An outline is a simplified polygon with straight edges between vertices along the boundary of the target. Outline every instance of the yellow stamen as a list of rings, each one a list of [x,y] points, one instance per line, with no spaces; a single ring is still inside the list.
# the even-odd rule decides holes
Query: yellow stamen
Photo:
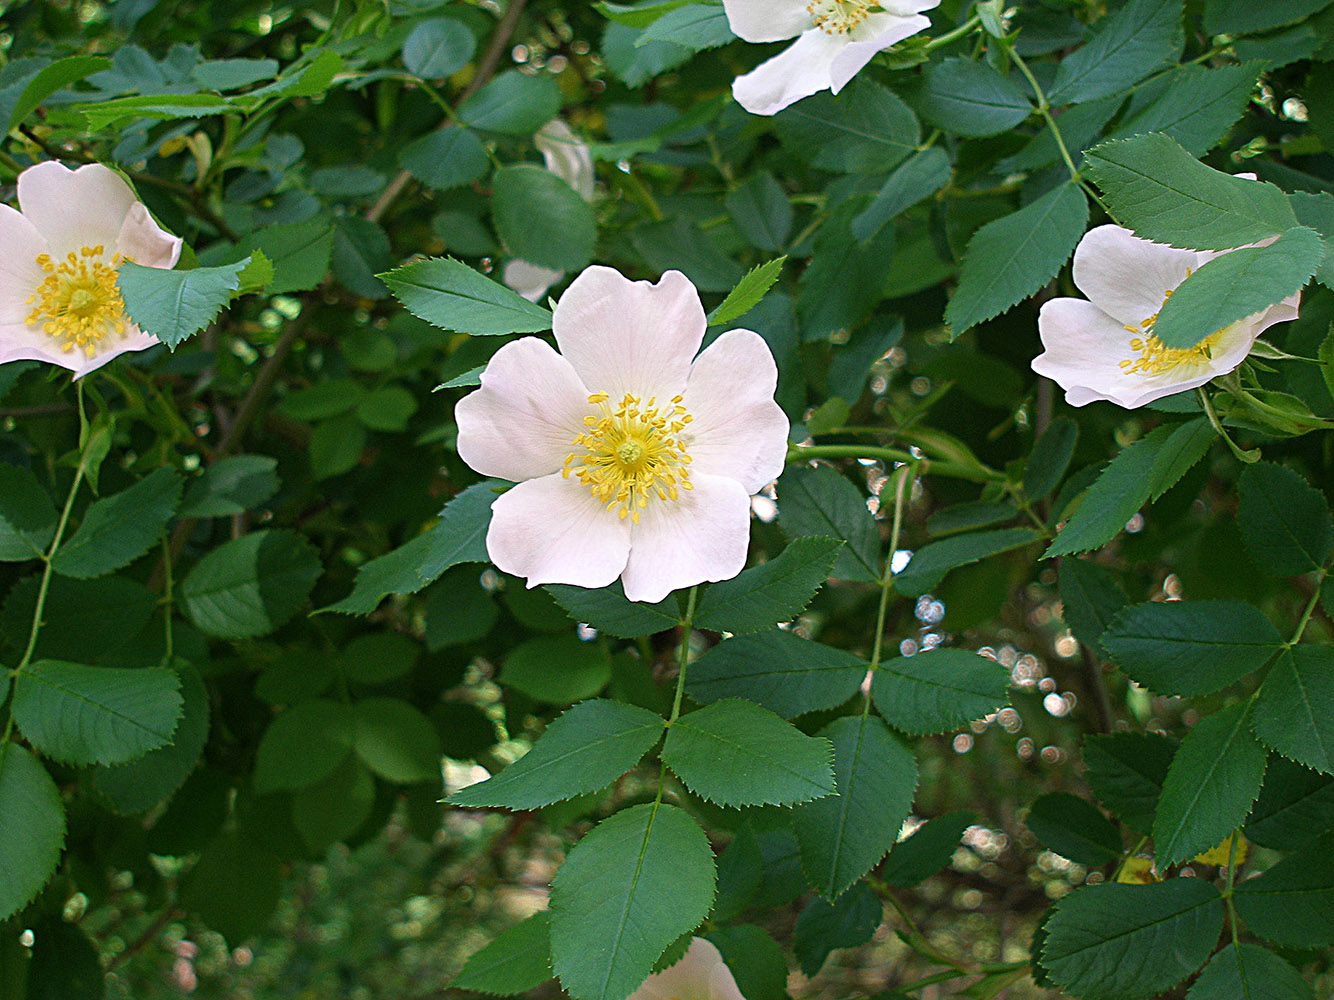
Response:
[[[678,435],[693,418],[685,410],[681,396],[674,396],[666,406],[659,406],[654,396],[645,401],[627,392],[614,407],[606,392],[595,392],[587,400],[598,412],[583,418],[586,431],[575,436],[572,443],[584,450],[582,455],[572,451],[563,462],[562,476],[575,475],[608,510],[637,524],[652,495],[665,502],[679,499],[680,491],[692,489],[687,466],[692,461]]]
[[[830,35],[841,34],[850,34],[872,13],[883,10],[878,3],[870,0],[812,0],[805,7],[813,25]]]
[[[1123,329],[1133,335],[1127,345],[1137,356],[1118,361],[1118,365],[1127,374],[1135,374],[1147,377],[1163,374],[1182,366],[1201,366],[1212,359],[1212,348],[1220,339],[1224,331],[1220,329],[1188,348],[1173,348],[1166,345],[1151,332],[1160,313],[1156,312],[1135,326],[1124,325]],[[1169,289],[1164,292],[1163,304],[1174,292]]]
[[[110,333],[124,337],[127,326],[123,300],[116,285],[116,270],[125,258],[116,253],[107,261],[104,246],[82,246],[78,253],[70,252],[58,264],[46,253],[38,255],[34,261],[46,275],[26,301],[32,308],[25,321],[27,325],[40,327],[42,331],[60,341],[62,351],[80,350],[90,358],[99,351],[102,339]]]

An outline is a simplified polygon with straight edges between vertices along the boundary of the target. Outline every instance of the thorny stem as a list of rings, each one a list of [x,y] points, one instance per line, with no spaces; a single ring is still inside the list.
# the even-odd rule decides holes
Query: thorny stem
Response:
[[[789,446],[788,463],[801,462],[816,458],[859,458],[878,459],[883,461],[917,463],[922,474],[932,474],[982,483],[1006,481],[1005,474],[981,464],[975,466],[943,459],[920,458],[907,451],[892,448],[861,445],[805,445],[801,446]]]

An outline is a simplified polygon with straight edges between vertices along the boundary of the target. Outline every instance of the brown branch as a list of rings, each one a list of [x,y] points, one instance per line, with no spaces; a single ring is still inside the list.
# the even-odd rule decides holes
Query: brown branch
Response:
[[[168,906],[138,938],[124,949],[116,954],[109,962],[105,970],[106,973],[111,973],[137,954],[161,933],[171,921],[180,917],[182,913],[173,906]]]
[[[0,419],[11,418],[17,419],[64,414],[73,412],[73,406],[65,403],[52,403],[25,407],[6,409],[0,409]]]
[[[476,73],[460,95],[457,104],[461,104],[491,79],[497,68],[528,0],[510,0],[508,7],[496,26],[487,48],[478,64]],[[412,179],[408,171],[400,170],[389,183],[365,214],[367,221],[378,223],[393,202]],[[440,124],[439,129],[450,127],[451,121],[447,118]]]

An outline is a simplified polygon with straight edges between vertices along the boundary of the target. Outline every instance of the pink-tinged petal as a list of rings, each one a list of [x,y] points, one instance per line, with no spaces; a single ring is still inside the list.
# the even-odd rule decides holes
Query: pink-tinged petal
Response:
[[[570,365],[545,342],[531,336],[504,345],[492,358],[480,377],[481,387],[457,402],[454,415],[459,429],[457,447],[463,461],[481,474],[516,481],[545,476],[560,470],[566,457],[574,450],[573,439],[584,430],[583,418],[594,411],[587,401],[589,393]]]
[[[879,52],[929,27],[931,23],[929,18],[917,15],[899,16],[892,14],[873,14],[855,32],[853,41],[848,44],[834,58],[830,68],[831,90],[835,95]]]
[[[101,348],[92,358],[73,350],[67,357],[72,358],[74,364],[65,366],[71,368],[76,379],[103,366],[122,354],[140,351],[160,345],[161,341],[156,337],[141,330],[135,324],[127,324],[123,336],[112,333],[108,333],[102,342]]]
[[[627,1000],[688,1000],[743,1000],[730,971],[716,947],[704,938],[693,937],[684,957],[664,971],[651,975]]]
[[[595,193],[595,171],[590,149],[562,119],[553,119],[541,128],[534,136],[534,145],[542,153],[546,168],[566,182],[587,201],[592,201]]]
[[[832,67],[835,60],[848,45],[846,36],[829,34],[814,28],[805,32],[787,49],[734,81],[732,91],[737,102],[749,112],[759,115],[773,115],[797,101],[832,87]]]
[[[503,268],[502,277],[503,283],[529,301],[535,303],[540,301],[550,287],[564,277],[565,271],[550,269],[516,258],[508,261]]]
[[[806,0],[723,0],[724,9],[731,31],[745,41],[756,43],[778,41],[793,37],[813,27]]]
[[[170,269],[178,262],[183,240],[164,231],[158,226],[142,203],[136,202],[130,206],[123,219],[113,250],[137,264],[147,267]]]
[[[109,253],[117,240],[127,213],[136,200],[129,186],[120,176],[101,164],[86,164],[72,171],[55,161],[47,161],[26,169],[19,175],[17,184],[20,209],[49,243],[54,256],[61,257],[82,247],[103,245]]]
[[[1276,323],[1292,321],[1298,318],[1301,295],[1300,291],[1271,306],[1257,317],[1257,336]]]
[[[693,419],[682,439],[692,460],[691,469],[693,475],[719,475],[738,480],[748,493],[755,493],[782,473],[786,458],[789,421],[773,397],[777,382],[777,367],[767,344],[757,333],[739,329],[726,332],[698,356],[692,368],[683,403]]]
[[[677,501],[652,500],[641,513],[640,523],[634,526],[629,560],[622,575],[625,593],[630,600],[656,603],[674,590],[700,583],[730,579],[744,569],[749,539],[750,502],[748,493],[738,481],[725,476],[691,475],[692,490],[682,490]]]
[[[1187,277],[1187,272],[1200,266],[1203,258],[1194,251],[1176,249],[1136,237],[1129,230],[1113,225],[1104,225],[1091,230],[1081,240],[1074,254],[1073,273],[1074,282],[1097,307],[1124,325],[1138,326],[1161,310],[1167,291],[1174,289]]]
[[[21,360],[29,360],[49,363],[75,371],[83,358],[70,352],[61,351],[58,341],[40,330],[21,323],[2,323],[0,327],[0,364]]]
[[[704,310],[694,285],[679,271],[667,271],[655,285],[645,281],[631,281],[609,267],[591,266],[581,273],[562,294],[553,314],[553,331],[561,352],[591,392],[607,392],[615,401],[628,392],[645,399],[652,394],[664,400],[682,391],[707,326]]]
[[[545,583],[561,583],[597,589],[613,582],[625,567],[631,544],[631,522],[607,511],[575,477],[565,478],[558,473],[520,483],[494,500],[486,542],[488,554],[499,570],[526,579],[529,588]]]
[[[886,13],[902,17],[906,17],[939,7],[940,0],[881,0],[879,5]]]
[[[26,302],[46,275],[35,261],[38,255],[49,252],[49,245],[27,218],[8,206],[0,205],[0,247],[4,248],[0,256],[0,324],[24,324],[33,307]]]

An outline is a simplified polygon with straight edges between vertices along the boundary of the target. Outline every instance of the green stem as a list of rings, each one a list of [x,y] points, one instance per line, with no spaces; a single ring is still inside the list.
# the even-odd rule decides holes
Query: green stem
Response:
[[[1007,481],[1005,474],[981,464],[974,466],[941,459],[923,459],[901,449],[860,445],[806,445],[789,447],[788,462],[792,463],[805,461],[815,458],[866,458],[892,462],[917,463],[922,474],[928,475],[932,474],[982,483]]]
[[[1037,111],[1051,130],[1061,156],[1067,167],[1072,181],[1077,184],[1082,183],[1082,177],[1065,143],[1059,128],[1050,112],[1050,106],[1043,90],[1023,59],[1011,47],[1007,51],[1013,63],[1025,77],[1033,90],[1038,102]]]
[[[42,624],[42,619],[52,574],[52,563],[63,538],[77,493],[86,471],[86,454],[80,460],[75,472],[75,476],[61,513],[49,550],[42,558],[44,562],[44,568],[38,591],[32,624],[27,645],[16,671],[21,670],[30,663],[36,647]]]
[[[1222,438],[1237,459],[1247,464],[1252,464],[1260,459],[1260,449],[1243,450],[1236,444],[1228,434],[1216,413],[1206,392],[1201,388],[1195,388],[1195,394],[1212,427]]]
[[[173,570],[170,555],[170,542],[167,535],[163,534],[162,538],[164,574],[164,588],[162,602],[164,610],[164,650],[163,665],[168,666],[172,663],[174,656],[174,640],[172,619],[173,615],[174,595]]]
[[[1119,879],[1126,865],[1131,859],[1135,857],[1148,841],[1148,836],[1142,836],[1135,846],[1122,858],[1111,878],[1110,881],[1115,882]]]
[[[948,45],[970,34],[981,26],[981,17],[975,14],[965,23],[950,31],[927,42],[923,48],[924,52],[928,54],[940,48]]]
[[[684,691],[684,686],[689,657],[689,648],[698,591],[698,585],[691,588],[688,594],[686,610],[680,622],[681,636],[678,657],[678,673],[673,703],[669,718],[663,725],[668,729],[679,717]],[[654,802],[654,810],[660,804],[664,793],[667,769],[665,765],[660,764],[660,774]]]
[[[1314,584],[1314,589],[1296,629],[1288,644],[1290,646],[1297,644],[1301,639],[1310,620],[1320,596],[1322,585],[1328,573],[1328,569],[1322,568],[1318,571]]]

